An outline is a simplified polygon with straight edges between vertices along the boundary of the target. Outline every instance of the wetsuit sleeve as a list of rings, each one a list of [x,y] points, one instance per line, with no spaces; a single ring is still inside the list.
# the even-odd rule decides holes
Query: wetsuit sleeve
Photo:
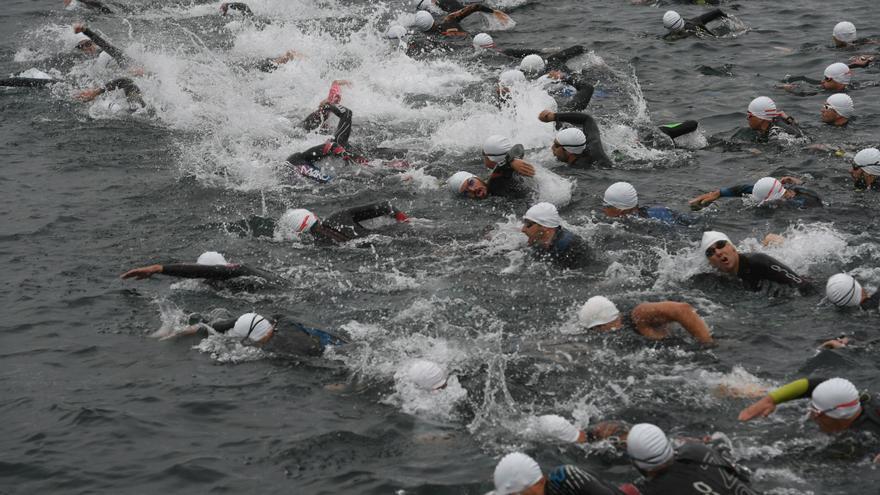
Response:
[[[220,333],[225,333],[234,328],[237,318],[232,319],[216,320],[207,324],[215,330]]]
[[[589,83],[582,77],[573,77],[570,81],[571,84],[577,91],[569,104],[570,111],[578,112],[585,110],[591,100],[594,90],[593,85]]]
[[[587,49],[581,45],[576,45],[549,55],[546,59],[547,66],[553,66],[557,67],[564,66],[567,61],[574,57],[584,53]]]
[[[97,45],[111,56],[120,66],[125,67],[128,65],[128,60],[123,53],[89,28],[84,28],[82,32],[92,40]]]
[[[580,112],[566,112],[562,113],[556,113],[556,123],[562,122],[576,125],[580,127],[584,133],[587,140],[586,144],[590,159],[595,164],[602,166],[610,166],[612,163],[610,159],[606,154],[602,145],[600,132],[598,126],[595,121],[590,115]]]
[[[193,263],[191,264],[172,264],[162,265],[163,269],[161,273],[165,275],[173,276],[183,278],[199,278],[219,280],[224,280],[243,276],[252,275],[255,273],[243,265],[230,264],[224,265],[202,265]]]
[[[539,50],[523,48],[506,48],[499,51],[506,56],[514,58],[522,58],[528,55],[541,53]]]
[[[301,123],[301,127],[307,131],[311,131],[316,129],[321,126],[323,122],[325,122],[328,116],[327,112],[324,108],[320,108],[307,116]]]
[[[811,396],[812,392],[818,385],[826,380],[825,378],[803,378],[789,383],[771,391],[768,394],[776,405],[805,397]]]
[[[96,0],[79,0],[80,3],[90,8],[97,10],[102,13],[107,14],[113,14],[112,10],[100,2]]]
[[[129,78],[120,78],[108,82],[104,87],[104,91],[111,91],[119,89],[123,90],[127,99],[131,102],[136,103],[145,108],[146,105],[141,96],[141,92],[138,86]]]
[[[456,0],[439,0],[436,5],[442,10],[446,12],[452,12],[457,11],[465,7],[463,4]]]
[[[385,202],[376,203],[359,207],[352,208],[347,211],[354,222],[359,222],[383,216],[393,216],[399,212],[390,202],[385,201]]]
[[[753,190],[753,184],[743,184],[720,189],[719,190],[721,197],[733,197],[750,195]]]
[[[246,15],[251,16],[254,14],[247,4],[240,2],[233,2],[231,3],[227,3],[227,9],[236,10]]]
[[[285,160],[292,165],[312,164],[327,155],[323,151],[325,146],[323,144],[314,146],[304,151],[292,154]]]
[[[339,117],[339,123],[333,137],[334,142],[342,146],[346,146],[350,135],[351,134],[352,114],[350,110],[340,105],[325,105],[326,109]]]
[[[705,26],[705,24],[717,19],[721,18],[725,18],[728,16],[722,10],[718,9],[713,10],[705,13],[691,20],[691,22]]]
[[[24,78],[14,77],[12,78],[0,79],[0,87],[42,87],[59,81],[52,79]]]

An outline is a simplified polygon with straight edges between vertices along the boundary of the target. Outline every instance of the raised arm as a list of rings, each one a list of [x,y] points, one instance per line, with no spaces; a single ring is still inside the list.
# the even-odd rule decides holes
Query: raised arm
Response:
[[[742,184],[704,193],[689,201],[689,203],[692,207],[699,208],[707,206],[722,197],[733,197],[751,195],[753,188],[753,184]]]
[[[124,68],[128,66],[129,61],[121,51],[112,45],[102,37],[84,25],[82,24],[74,24],[74,33],[82,33],[89,37],[90,39],[104,51],[110,55],[120,66]]]
[[[549,55],[546,59],[547,66],[563,66],[567,61],[576,56],[583,54],[587,49],[581,45],[575,45]]]
[[[720,18],[724,18],[728,17],[726,13],[719,9],[715,9],[700,15],[694,18],[692,22],[699,24],[704,25],[712,21]]]
[[[339,123],[333,137],[334,142],[342,146],[346,146],[352,130],[352,114],[350,110],[341,105],[328,104],[324,107],[339,118]]]
[[[443,20],[444,23],[450,21],[460,21],[477,11],[490,14],[494,12],[491,8],[478,4],[472,4],[447,15]]]
[[[632,316],[638,332],[649,339],[658,340],[668,336],[669,332],[666,327],[667,323],[675,322],[679,324],[699,342],[704,344],[713,342],[710,330],[704,321],[696,312],[692,306],[686,303],[666,301],[654,303],[642,303],[633,310]]]
[[[825,378],[802,378],[789,383],[769,392],[768,395],[744,409],[739,413],[738,418],[741,421],[748,421],[756,417],[766,417],[775,411],[777,405],[786,402],[810,396],[817,385],[825,381]]]
[[[128,271],[120,277],[126,279],[134,278],[138,280],[148,278],[155,274],[160,274],[183,278],[199,278],[221,280],[250,275],[252,274],[251,270],[244,266],[235,264],[219,265],[203,265],[195,263],[182,263],[178,264],[157,264],[136,268]]]
[[[359,222],[384,216],[390,216],[401,222],[406,221],[408,218],[405,213],[397,209],[389,201],[385,201],[353,208],[347,211],[351,214],[353,222]]]

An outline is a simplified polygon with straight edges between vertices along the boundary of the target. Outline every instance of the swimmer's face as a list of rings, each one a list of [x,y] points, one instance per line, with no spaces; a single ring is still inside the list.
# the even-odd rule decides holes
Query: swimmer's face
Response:
[[[623,210],[617,208],[606,204],[603,207],[603,212],[606,216],[611,217],[619,217],[623,215]]]
[[[809,414],[811,419],[816,423],[822,432],[827,433],[838,433],[847,429],[854,418],[848,418],[840,419],[832,418],[824,414],[819,413],[811,409]]]
[[[539,245],[543,243],[547,240],[547,228],[530,220],[523,219],[523,225],[520,231],[528,237],[528,245]]]
[[[731,273],[737,269],[738,263],[738,253],[732,243],[725,240],[719,240],[707,249],[706,255],[710,265],[722,272]]]
[[[570,155],[569,152],[564,149],[564,147],[559,144],[555,139],[551,147],[551,151],[558,161],[566,163],[568,160]]]
[[[75,47],[82,52],[90,55],[94,55],[98,53],[99,49],[97,45],[90,40],[81,40]]]
[[[833,36],[832,35],[832,39],[834,44],[837,48],[843,48],[848,46],[848,43],[844,41],[840,40]]]
[[[842,117],[835,109],[826,103],[823,106],[821,112],[821,118],[822,122],[829,124],[834,124],[838,119]]]
[[[846,89],[846,85],[838,82],[826,77],[819,85],[824,89],[830,91],[842,91]]]
[[[461,192],[471,198],[478,199],[485,199],[488,194],[488,190],[486,184],[480,179],[476,177],[471,177],[464,182],[460,190]]]
[[[491,170],[494,170],[498,164],[498,163],[495,162],[489,159],[488,155],[483,154],[483,162],[486,167]]]
[[[751,129],[756,130],[763,131],[769,125],[769,121],[763,119],[756,116],[749,112],[747,115],[747,121]]]

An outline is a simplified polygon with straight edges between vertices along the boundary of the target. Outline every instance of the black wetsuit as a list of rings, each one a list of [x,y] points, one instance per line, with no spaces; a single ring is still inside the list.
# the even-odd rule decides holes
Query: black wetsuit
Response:
[[[708,23],[718,19],[728,17],[727,14],[719,9],[715,9],[690,19],[684,20],[684,27],[680,30],[667,33],[663,38],[668,40],[675,39],[679,39],[693,35],[702,34],[706,34],[712,36],[718,36],[706,26]]]
[[[449,53],[455,50],[453,46],[435,38],[428,37],[422,34],[417,34],[410,37],[406,43],[405,52],[407,56],[414,58],[420,58],[432,54]]]
[[[137,85],[129,78],[120,78],[109,82],[103,87],[103,91],[111,91],[121,89],[123,90],[130,105],[139,105],[142,109],[146,107],[146,103],[143,101],[141,92]],[[134,106],[131,106],[129,110],[134,111],[138,110]]]
[[[240,277],[259,277],[268,280],[273,280],[277,278],[276,276],[263,270],[253,268],[240,264],[210,265],[204,265],[196,263],[180,263],[176,264],[163,264],[161,274],[175,277],[186,278],[198,278],[210,280],[227,280]]]
[[[320,225],[313,226],[309,232],[320,242],[339,243],[345,242],[371,234],[373,231],[363,226],[360,222],[385,216],[394,217],[403,212],[393,206],[390,202],[386,201],[352,208],[337,212],[324,219],[318,221]]]
[[[492,8],[477,4],[472,4],[446,15],[440,22],[436,22],[427,33],[438,34],[446,36],[460,36],[468,34],[461,25],[461,21],[476,12],[481,12],[490,14],[494,12]]]
[[[43,87],[60,81],[53,79],[29,78],[17,77],[13,77],[11,78],[0,79],[0,87]]]
[[[578,236],[562,227],[558,227],[550,244],[549,249],[539,245],[532,245],[533,251],[537,258],[549,260],[559,267],[564,268],[573,269],[585,267],[591,260],[591,251],[587,243]]]
[[[784,204],[794,206],[798,208],[823,207],[822,201],[816,192],[802,186],[796,185],[791,186],[787,186],[786,190],[794,192],[795,196],[791,198],[786,198],[770,202],[773,205]],[[746,196],[752,194],[754,185],[752,184],[744,184],[721,189],[719,190],[722,197]]]
[[[516,145],[508,152],[504,162],[496,165],[486,182],[487,188],[487,193],[491,195],[517,199],[527,197],[530,191],[524,180],[524,177],[514,170],[511,163],[514,159],[521,159],[524,153],[524,148],[520,145]]]
[[[860,308],[866,311],[875,310],[880,310],[880,290],[878,290],[866,300],[860,304]]]
[[[586,52],[586,48],[582,45],[574,45],[565,49],[553,53],[543,58],[545,63],[545,68],[543,73],[536,75],[542,75],[555,70],[567,73],[569,70],[566,64],[571,59]],[[535,54],[542,55],[541,50],[529,49],[524,49],[509,48],[499,51],[503,54],[516,59],[521,59],[528,55]]]
[[[560,84],[567,85],[575,88],[576,92],[571,98],[558,100],[559,109],[574,112],[584,111],[590,102],[595,90],[594,86],[588,82],[589,79],[586,68],[577,73],[572,73],[566,64],[571,59],[586,52],[586,48],[581,45],[575,45],[551,54],[545,58],[545,68],[544,73],[536,76],[546,75],[552,71],[558,71],[562,73],[562,77],[557,80]],[[503,54],[519,60],[530,54],[543,54],[539,50],[508,48],[499,51]],[[551,86],[550,91],[552,96],[557,97],[562,95],[555,95]]]
[[[642,495],[759,495],[749,485],[748,476],[731,462],[714,449],[700,443],[687,443],[677,450],[672,464],[654,476],[641,481],[637,486]]]
[[[733,134],[728,137],[720,136],[714,136],[709,139],[711,146],[721,146],[725,148],[734,149],[739,147],[743,144],[763,144],[772,142],[780,144],[784,144],[783,137],[788,136],[800,143],[804,143],[809,142],[809,138],[799,127],[793,118],[784,119],[781,117],[776,117],[772,119],[770,126],[766,132],[761,132],[748,127],[737,129]]]
[[[239,12],[247,16],[252,16],[254,15],[252,11],[247,4],[240,2],[232,2],[230,3],[226,3],[227,12],[231,9]]]
[[[790,94],[801,97],[808,96],[814,96],[823,93],[831,94],[841,92],[846,92],[850,90],[859,89],[859,85],[853,81],[847,84],[843,90],[827,90],[821,87],[821,81],[804,76],[788,76],[781,82],[788,83],[802,82],[807,84],[809,86],[797,85],[794,89],[785,90]]]
[[[454,12],[462,9],[466,6],[457,0],[437,0],[436,5],[438,7],[442,10],[448,13]]]
[[[102,37],[90,29],[85,27],[82,32],[82,33],[89,37],[92,41],[115,60],[120,67],[125,68],[129,65],[129,61],[122,52],[122,51],[113,46]]]
[[[593,118],[589,114],[572,112],[573,113],[556,113],[556,128],[560,129],[562,123],[568,123],[581,128],[586,137],[586,148],[570,166],[574,168],[592,168],[596,167],[605,168],[609,168],[614,164],[606,154],[602,145],[600,132],[598,126]]]
[[[622,492],[613,486],[604,482],[588,471],[572,465],[563,465],[555,468],[548,473],[544,494],[547,495],[622,495]]]
[[[79,3],[91,9],[96,10],[102,13],[107,14],[112,14],[113,12],[111,9],[99,1],[97,0],[78,0],[78,4]]]
[[[753,291],[766,291],[772,295],[782,286],[791,287],[796,289],[803,294],[813,293],[813,285],[808,279],[799,276],[791,269],[777,260],[763,253],[740,253],[737,277],[741,279],[748,290]]]
[[[290,155],[286,161],[295,166],[307,165],[312,166],[321,159],[331,156],[336,156],[348,162],[367,163],[367,159],[359,155],[351,153],[346,149],[352,128],[352,112],[342,105],[327,104],[306,118],[302,125],[311,131],[321,124],[326,116],[326,112],[331,112],[340,119],[332,138],[323,144],[314,146],[304,151]]]
[[[307,327],[284,316],[278,315],[273,315],[272,320],[276,322],[273,333],[268,342],[260,346],[261,350],[280,356],[321,356],[327,346],[346,344],[346,341],[325,331]],[[212,328],[220,333],[225,333],[234,328],[237,319],[229,319],[208,323]]]

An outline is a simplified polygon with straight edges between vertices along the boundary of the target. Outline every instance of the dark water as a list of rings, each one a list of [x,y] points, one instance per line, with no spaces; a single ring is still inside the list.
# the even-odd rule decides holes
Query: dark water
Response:
[[[705,269],[694,249],[703,228],[721,229],[748,250],[767,232],[784,232],[792,242],[768,251],[822,284],[831,273],[854,270],[867,287],[879,285],[876,194],[852,192],[847,159],[792,148],[781,152],[653,151],[626,140],[627,130],[650,122],[636,107],[645,103],[652,123],[698,118],[706,136],[741,126],[749,99],[765,93],[802,122],[815,141],[840,145],[851,152],[878,144],[880,88],[852,92],[858,117],[847,130],[826,129],[818,120],[822,97],[795,98],[772,88],[785,74],[819,76],[826,65],[852,55],[828,47],[833,24],[848,18],[867,36],[880,22],[875,2],[753,2],[723,5],[753,30],[733,39],[660,42],[662,8],[609,1],[505,4],[519,25],[512,31],[493,33],[499,46],[588,46],[617,74],[592,104],[620,167],[612,171],[556,172],[567,180],[551,182],[546,193],[563,199],[562,216],[597,249],[595,268],[568,274],[529,259],[516,229],[528,202],[456,200],[428,176],[444,179],[459,168],[478,172],[478,144],[491,132],[515,133],[537,165],[556,166],[546,148],[552,133],[534,118],[542,107],[531,93],[516,102],[529,111],[499,111],[471,89],[498,73],[473,57],[418,63],[387,53],[385,43],[374,34],[401,5],[257,1],[250,4],[273,21],[265,30],[216,19],[216,4],[135,4],[120,18],[62,11],[61,2],[8,0],[0,17],[0,70],[58,69],[67,81],[50,91],[5,91],[0,95],[3,172],[0,181],[2,281],[0,493],[395,493],[484,493],[498,455],[517,448],[533,453],[545,467],[565,461],[587,466],[616,482],[630,481],[636,473],[617,455],[530,442],[521,434],[529,416],[558,412],[583,426],[600,418],[655,422],[669,432],[690,435],[725,432],[742,462],[756,470],[756,487],[771,493],[872,493],[879,474],[862,459],[839,460],[822,453],[826,440],[803,418],[801,404],[783,408],[770,420],[740,425],[734,417],[748,401],[715,396],[718,384],[778,384],[808,373],[847,376],[861,388],[876,389],[876,346],[816,354],[816,341],[847,331],[868,342],[878,330],[877,316],[831,311],[815,297],[765,298],[726,284],[695,282],[689,277]],[[344,102],[356,113],[354,140],[403,148],[420,171],[408,182],[395,171],[345,171],[326,188],[278,177],[272,164],[322,138],[295,132],[279,116],[295,121],[315,106],[334,77],[353,80]],[[258,358],[214,339],[196,340],[158,342],[146,336],[165,324],[180,326],[188,312],[282,313],[347,335],[356,343],[334,359],[282,362]],[[669,229],[637,222],[611,224],[596,214],[602,190],[617,179],[633,182],[645,203],[686,210],[686,199],[720,186],[786,174],[804,176],[826,201],[824,210],[759,212],[734,199],[703,212],[696,228]],[[257,214],[277,218],[286,208],[304,206],[320,214],[378,199],[390,199],[415,218],[413,225],[388,229],[369,246],[321,247],[231,235],[218,225]],[[656,346],[637,341],[610,342],[565,335],[580,304],[596,293],[609,296],[624,310],[644,300],[677,299],[693,303],[713,329],[719,346],[705,351],[682,339]],[[156,117],[110,115],[69,99],[74,90],[108,79],[83,60],[63,60],[73,40],[68,26],[83,17],[106,33],[153,74],[138,81]],[[291,287],[245,293],[165,280],[122,282],[117,276],[128,268],[155,261],[192,260],[207,249],[290,277]],[[469,395],[456,405],[426,403],[394,393],[393,372],[415,356],[438,360],[450,368]],[[290,47],[301,51],[310,59],[267,76],[230,71],[227,61],[276,54]],[[877,67],[856,72],[859,81],[880,81]],[[677,6],[681,13],[697,15],[699,7]]]

